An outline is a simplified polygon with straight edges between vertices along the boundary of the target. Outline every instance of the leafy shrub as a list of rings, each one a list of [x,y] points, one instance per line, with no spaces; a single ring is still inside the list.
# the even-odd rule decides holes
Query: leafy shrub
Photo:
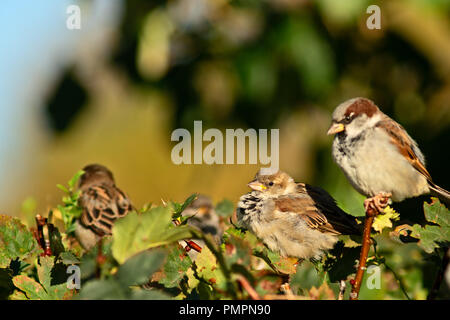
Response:
[[[218,244],[212,237],[187,224],[188,218],[180,215],[195,198],[194,194],[182,203],[171,202],[158,206],[146,206],[138,212],[132,212],[115,223],[112,236],[104,238],[100,245],[85,253],[72,237],[73,223],[81,211],[78,205],[79,192],[73,189],[81,173],[77,173],[67,187],[58,185],[65,193],[63,204],[51,211],[43,237],[47,242],[39,240],[39,233],[35,229],[29,230],[19,219],[0,214],[0,298],[5,299],[225,299],[337,299],[339,292],[339,282],[349,280],[354,273],[360,249],[359,240],[345,237],[320,261],[300,261],[287,257],[282,257],[268,249],[252,234],[235,226],[232,221],[234,206],[228,199],[218,203],[216,209],[225,228],[222,243]],[[398,213],[388,207],[374,222],[374,255],[369,257],[367,266],[379,266],[381,287],[373,289],[363,285],[360,297],[368,299],[392,298],[397,299],[411,298],[422,299],[435,288],[430,288],[435,278],[430,276],[439,271],[440,261],[448,246],[449,236],[449,210],[433,198],[431,203],[424,203],[425,218],[429,222],[424,225],[401,225],[392,230],[393,224],[398,218]],[[80,267],[81,289],[74,288],[68,284],[68,266]],[[185,238],[205,243],[196,256],[191,255],[181,244]],[[55,226],[61,219],[66,229],[61,234]],[[366,274],[366,281],[371,281],[372,274]],[[440,290],[441,297],[445,297],[446,292]]]

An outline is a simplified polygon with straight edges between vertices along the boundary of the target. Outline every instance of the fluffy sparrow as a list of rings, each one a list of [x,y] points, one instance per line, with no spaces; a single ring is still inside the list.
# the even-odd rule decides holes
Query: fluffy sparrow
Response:
[[[335,135],[332,147],[332,154],[335,161],[343,171],[354,188],[362,194],[371,198],[365,201],[366,210],[372,201],[378,210],[385,206],[390,198],[396,202],[408,198],[430,193],[438,197],[448,204],[450,200],[450,193],[433,183],[430,175],[425,166],[425,159],[416,142],[411,138],[403,127],[385,114],[371,101],[365,98],[353,98],[339,105],[335,110],[332,116],[332,125],[328,131],[329,135]]]
[[[238,224],[249,230],[264,242],[271,250],[279,252],[281,255],[295,257],[302,259],[319,259],[325,251],[331,249],[338,240],[338,235],[345,234],[361,234],[360,228],[353,216],[347,214],[337,206],[334,199],[323,189],[302,183],[297,183],[287,174],[281,171],[262,175],[261,169],[256,175],[255,179],[248,184],[253,191],[242,196],[238,204],[237,215]]]
[[[120,189],[116,187],[112,173],[104,166],[96,164],[92,164],[83,168],[84,174],[81,176],[79,186],[81,193],[79,200],[79,204],[83,210],[81,217],[76,223],[75,235],[82,246],[87,250],[91,249],[98,241],[101,237],[112,234],[112,227],[116,219],[124,216],[133,209],[132,205],[129,199]]]

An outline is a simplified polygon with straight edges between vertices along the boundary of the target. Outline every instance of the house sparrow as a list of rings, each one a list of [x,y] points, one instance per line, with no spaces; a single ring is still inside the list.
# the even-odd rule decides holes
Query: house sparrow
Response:
[[[206,234],[211,234],[216,242],[219,244],[223,233],[223,229],[220,223],[219,216],[216,214],[213,203],[210,198],[204,195],[198,195],[198,197],[182,212],[182,216],[189,217],[187,224],[196,227]]]
[[[350,182],[357,191],[370,198],[365,201],[366,209],[373,204],[379,212],[386,206],[390,197],[393,201],[398,202],[404,199],[430,193],[438,197],[448,204],[450,200],[450,193],[433,183],[430,175],[425,167],[425,159],[416,142],[411,138],[403,127],[385,114],[371,101],[365,98],[353,98],[339,105],[335,110],[332,116],[332,123],[327,135],[335,135],[332,147],[332,154],[335,161],[345,174]]]
[[[221,224],[219,217],[215,211],[213,203],[210,198],[204,195],[200,195],[181,213],[185,217],[189,217],[187,224],[198,228],[205,234],[211,234],[217,245],[221,243],[223,232],[223,227]],[[191,259],[194,260],[198,254],[198,251],[189,249],[187,252]],[[205,245],[204,241],[199,239],[193,239],[202,249]],[[178,241],[184,247],[189,246],[186,241]]]
[[[90,250],[103,236],[112,234],[112,228],[115,220],[128,214],[133,208],[129,199],[120,189],[116,187],[112,173],[104,166],[96,164],[92,164],[83,168],[84,174],[81,176],[79,186],[81,193],[79,200],[79,204],[83,211],[80,218],[76,222],[75,234],[78,240],[85,250]]]
[[[297,183],[287,174],[281,171],[271,172],[262,174],[261,169],[256,175],[255,179],[248,184],[253,191],[240,197],[237,210],[237,218],[239,225],[249,230],[264,242],[271,250],[279,252],[283,256],[289,256],[304,259],[319,259],[325,251],[331,249],[338,240],[338,234],[361,235],[361,229],[353,216],[347,214],[337,206],[334,199],[323,189],[302,183]]]

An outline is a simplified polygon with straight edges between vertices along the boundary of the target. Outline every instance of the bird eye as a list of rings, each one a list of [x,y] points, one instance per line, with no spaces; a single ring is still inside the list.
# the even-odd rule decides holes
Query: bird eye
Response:
[[[352,117],[350,115],[346,115],[348,116],[345,116],[344,120],[346,123],[350,123],[352,119]]]
[[[270,183],[267,185],[272,186],[275,184],[273,182],[268,182]]]

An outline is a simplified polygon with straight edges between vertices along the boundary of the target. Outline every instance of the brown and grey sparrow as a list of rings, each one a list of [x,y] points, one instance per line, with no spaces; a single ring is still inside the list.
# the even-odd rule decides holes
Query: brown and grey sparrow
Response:
[[[287,174],[281,171],[268,174],[260,170],[256,175],[255,179],[248,184],[253,191],[242,196],[238,204],[237,215],[238,224],[250,231],[263,241],[272,250],[278,252],[283,256],[289,256],[304,259],[314,258],[319,259],[325,251],[331,249],[338,240],[338,235],[361,235],[361,229],[353,216],[346,213],[337,206],[335,200],[323,189],[302,183],[297,183]]]
[[[187,224],[195,227],[201,230],[205,234],[211,234],[217,244],[221,243],[223,232],[223,227],[215,210],[212,200],[207,196],[201,194],[181,213],[185,217],[189,217]],[[187,250],[188,254],[193,261],[197,257],[198,250]],[[197,245],[202,249],[205,245],[204,241],[199,239],[193,239]],[[178,242],[184,247],[189,246],[189,244],[185,241]]]
[[[189,217],[188,221],[188,225],[196,227],[206,234],[211,234],[216,242],[216,243],[220,244],[223,231],[220,221],[219,217],[215,211],[213,203],[211,199],[207,196],[201,194],[183,211],[182,216]]]
[[[339,105],[335,110],[332,116],[332,125],[328,131],[329,135],[335,135],[332,147],[332,155],[335,161],[343,171],[350,182],[357,191],[370,198],[365,201],[366,210],[372,201],[378,210],[382,209],[388,202],[389,198],[396,202],[402,201],[403,199],[431,193],[446,203],[450,203],[450,193],[446,190],[433,183],[430,175],[425,166],[425,159],[416,142],[411,138],[403,127],[385,114],[370,100],[365,98],[353,98]]]
[[[104,166],[96,164],[92,164],[83,168],[84,174],[81,176],[79,186],[81,193],[79,200],[79,204],[83,211],[80,218],[76,223],[75,235],[82,246],[87,250],[95,246],[99,239],[106,235],[111,235],[114,222],[119,218],[123,217],[129,213],[133,208],[129,199],[120,189],[116,187],[112,173]]]

